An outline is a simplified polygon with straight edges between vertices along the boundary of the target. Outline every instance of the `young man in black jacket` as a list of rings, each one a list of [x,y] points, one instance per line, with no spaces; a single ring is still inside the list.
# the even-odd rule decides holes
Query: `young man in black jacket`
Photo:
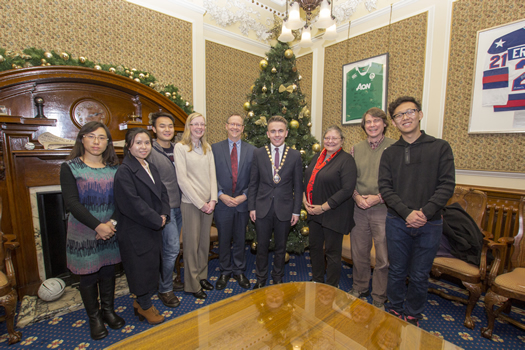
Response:
[[[401,138],[384,151],[380,163],[378,183],[380,192],[388,207],[386,222],[386,232],[389,262],[387,293],[389,303],[387,307],[391,313],[417,326],[424,310],[427,294],[429,273],[440,243],[443,226],[442,210],[453,193],[455,185],[455,174],[454,159],[451,147],[446,141],[429,136],[419,128],[419,122],[423,117],[420,104],[412,97],[404,96],[391,103],[389,109],[393,125],[401,132]],[[407,275],[409,279],[409,284],[407,289],[406,282]]]

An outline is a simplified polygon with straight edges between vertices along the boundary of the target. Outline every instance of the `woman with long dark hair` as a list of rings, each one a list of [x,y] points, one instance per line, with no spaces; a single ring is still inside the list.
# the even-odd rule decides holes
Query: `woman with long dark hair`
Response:
[[[145,318],[150,324],[157,324],[163,322],[164,318],[152,304],[151,297],[156,293],[160,274],[160,269],[162,242],[162,229],[169,220],[170,208],[168,194],[166,188],[162,182],[157,168],[146,160],[152,149],[151,136],[144,128],[134,128],[127,130],[124,149],[125,157],[115,176],[115,198],[117,206],[119,231],[118,238],[123,264],[126,274],[130,292],[138,296],[133,304],[135,314],[142,322]]]
[[[99,122],[89,122],[81,128],[76,138],[75,144],[70,154],[61,166],[60,173],[62,192],[66,208],[69,213],[66,248],[67,266],[75,274],[80,275],[80,285],[79,289],[89,320],[92,339],[101,339],[109,334],[103,323],[105,322],[113,329],[124,327],[125,321],[114,312],[115,265],[121,261],[116,235],[115,207],[113,190],[114,178],[118,165],[118,159],[115,153],[110,132],[104,124]],[[100,294],[100,310],[98,299]]]

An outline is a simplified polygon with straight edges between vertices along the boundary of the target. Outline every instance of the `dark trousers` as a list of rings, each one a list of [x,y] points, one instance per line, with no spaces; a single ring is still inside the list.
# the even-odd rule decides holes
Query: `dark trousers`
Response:
[[[268,276],[268,252],[273,230],[275,245],[273,267],[271,275],[274,282],[281,282],[284,275],[285,258],[286,250],[286,244],[291,224],[291,219],[284,221],[280,221],[275,214],[273,201],[267,215],[263,218],[256,218],[255,225],[257,234],[257,238],[256,275],[258,283],[265,283]]]
[[[324,227],[320,224],[314,221],[309,221],[309,244],[312,269],[312,273],[313,281],[324,283],[324,279],[325,271],[327,276],[326,283],[337,288],[339,284],[341,269],[342,244],[344,235]],[[326,255],[326,270],[325,267],[325,253]]]
[[[219,265],[221,274],[229,275],[231,274],[238,275],[245,272],[246,268],[245,243],[246,229],[249,217],[249,212],[240,212],[235,208],[220,205],[221,207],[215,210],[215,223],[218,231],[219,249]]]

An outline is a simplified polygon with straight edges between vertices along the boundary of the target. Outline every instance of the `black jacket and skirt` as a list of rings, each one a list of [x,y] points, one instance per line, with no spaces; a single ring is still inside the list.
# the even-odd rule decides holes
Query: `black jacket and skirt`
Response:
[[[147,172],[134,156],[128,154],[116,173],[114,186],[115,200],[118,212],[117,236],[119,244],[122,261],[126,274],[130,292],[138,296],[144,295],[156,291],[160,275],[162,238],[162,220],[161,215],[165,215],[168,221],[170,212],[169,199],[166,189],[155,166],[149,162],[149,167],[155,182],[154,184]]]
[[[353,156],[342,150],[317,173],[313,187],[311,204],[320,205],[327,202],[331,209],[319,215],[308,215],[309,232],[309,241],[313,278],[314,282],[324,282],[325,266],[325,259],[323,249],[325,247],[327,265],[326,270],[327,277],[326,283],[337,287],[340,279],[342,246],[343,236],[349,233],[354,226],[353,216],[354,206],[353,194],[357,177],[357,169]],[[316,154],[305,172],[304,189],[307,190],[308,183],[320,154]]]

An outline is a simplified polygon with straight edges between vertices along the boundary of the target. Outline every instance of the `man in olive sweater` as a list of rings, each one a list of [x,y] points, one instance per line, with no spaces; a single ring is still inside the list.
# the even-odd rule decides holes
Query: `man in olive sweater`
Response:
[[[360,142],[354,146],[351,152],[356,162],[357,170],[357,182],[353,197],[355,201],[354,216],[355,226],[351,232],[351,249],[353,265],[353,286],[350,294],[356,297],[361,297],[369,295],[369,286],[371,274],[371,266],[370,255],[373,243],[375,248],[375,262],[372,284],[372,296],[374,305],[383,310],[386,299],[388,268],[388,255],[385,231],[386,206],[379,192],[377,178],[378,180],[379,163],[384,150],[396,141],[385,136],[388,124],[386,113],[381,109],[374,107],[365,112],[360,125],[367,135],[367,139]]]
[[[386,222],[386,232],[389,262],[387,293],[389,303],[387,307],[391,313],[418,326],[424,310],[427,294],[429,273],[440,243],[443,226],[442,210],[453,193],[455,185],[455,174],[454,159],[451,147],[446,141],[429,136],[419,129],[419,122],[423,117],[420,104],[412,97],[404,96],[391,103],[389,109],[393,125],[401,132],[401,138],[383,152],[380,163],[378,184],[381,195],[388,207]],[[409,284],[407,289],[406,282],[407,275],[409,279]]]

